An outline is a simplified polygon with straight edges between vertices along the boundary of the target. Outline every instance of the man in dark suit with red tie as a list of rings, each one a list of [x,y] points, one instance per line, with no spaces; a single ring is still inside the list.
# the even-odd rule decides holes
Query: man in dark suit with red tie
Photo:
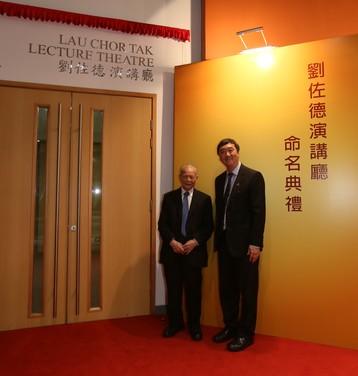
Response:
[[[202,339],[202,332],[200,323],[202,288],[202,268],[207,266],[208,257],[207,250],[207,242],[212,234],[214,225],[213,220],[212,201],[210,196],[194,188],[198,177],[197,170],[193,165],[187,164],[180,168],[179,177],[181,184],[180,188],[169,192],[164,195],[158,226],[162,241],[159,261],[163,264],[167,290],[167,313],[169,324],[163,332],[163,337],[171,337],[184,328],[184,319],[182,311],[182,302],[183,288],[185,293],[188,326],[192,340],[198,341]]]
[[[215,249],[218,253],[219,292],[225,327],[212,338],[214,342],[221,343],[231,340],[226,346],[227,350],[234,352],[241,351],[253,344],[256,323],[258,287],[258,270],[260,254],[263,248],[263,238],[265,222],[265,186],[264,179],[261,173],[245,166],[239,160],[239,146],[234,139],[227,138],[220,141],[217,147],[217,153],[221,162],[225,165],[226,171],[219,175],[215,181],[216,216],[215,231]]]

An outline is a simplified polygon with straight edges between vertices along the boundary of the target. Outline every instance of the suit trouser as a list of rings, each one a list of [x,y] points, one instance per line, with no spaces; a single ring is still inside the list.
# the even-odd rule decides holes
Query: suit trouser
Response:
[[[179,327],[183,325],[184,321],[182,307],[183,289],[185,292],[185,297],[187,314],[188,328],[195,330],[200,328],[201,305],[202,291],[202,268],[190,266],[186,255],[177,255],[177,263],[170,265],[164,265],[164,270],[167,289],[167,313],[170,326]]]
[[[254,263],[249,262],[249,258],[246,254],[240,257],[234,257],[229,253],[226,239],[223,233],[220,243],[218,254],[219,288],[220,299],[225,327],[233,331],[237,331],[239,337],[254,336],[256,324],[257,310],[258,282],[258,271],[259,259]]]

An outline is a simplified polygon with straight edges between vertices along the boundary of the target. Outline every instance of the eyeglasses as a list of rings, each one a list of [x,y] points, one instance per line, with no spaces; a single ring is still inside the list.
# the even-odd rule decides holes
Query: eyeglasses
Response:
[[[219,150],[219,155],[221,155],[222,156],[227,154],[228,152],[230,155],[233,154],[236,150],[237,149],[230,147],[228,148],[223,149],[223,148]]]

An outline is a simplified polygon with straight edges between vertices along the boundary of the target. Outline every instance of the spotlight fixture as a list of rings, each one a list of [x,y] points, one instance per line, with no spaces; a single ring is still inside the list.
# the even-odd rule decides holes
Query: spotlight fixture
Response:
[[[263,50],[275,48],[272,46],[268,46],[263,30],[264,30],[263,27],[256,27],[254,28],[253,28],[236,32],[236,33],[240,38],[245,48],[245,50],[241,51],[240,54],[255,52],[263,51]],[[246,34],[252,33],[254,32],[260,32],[265,45],[257,48],[248,48],[247,45],[244,40],[243,36]]]

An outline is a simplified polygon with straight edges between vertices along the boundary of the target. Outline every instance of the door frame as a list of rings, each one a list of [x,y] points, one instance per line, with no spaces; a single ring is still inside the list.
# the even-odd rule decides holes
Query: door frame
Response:
[[[151,212],[150,219],[151,223],[150,230],[150,282],[150,313],[155,315],[155,302],[156,280],[156,197],[156,146],[157,100],[157,94],[121,91],[102,89],[81,88],[77,87],[30,83],[0,80],[0,86],[41,90],[46,91],[61,91],[73,93],[108,95],[134,97],[151,99],[152,103],[151,138],[151,147],[152,151],[151,156]]]

